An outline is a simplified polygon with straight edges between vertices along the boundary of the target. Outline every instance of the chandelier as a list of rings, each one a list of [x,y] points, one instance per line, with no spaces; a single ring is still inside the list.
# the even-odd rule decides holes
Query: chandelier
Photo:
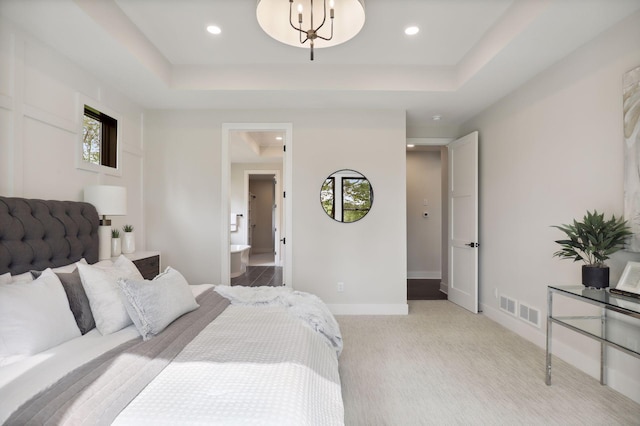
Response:
[[[285,0],[258,0],[257,11],[257,19],[262,29],[271,37],[286,44],[310,49],[310,59],[314,61],[314,48],[321,48],[333,46],[346,42],[358,34],[364,25],[365,17],[363,0],[330,0],[327,6],[327,0],[289,0],[288,5]]]

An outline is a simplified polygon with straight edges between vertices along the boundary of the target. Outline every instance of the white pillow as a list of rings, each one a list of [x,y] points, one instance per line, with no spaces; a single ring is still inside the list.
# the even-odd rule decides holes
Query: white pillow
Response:
[[[106,259],[92,264],[92,266],[103,267],[109,267],[113,266],[114,263],[115,262],[110,259]],[[116,260],[118,260],[117,258]]]
[[[185,278],[176,270],[169,267],[152,280],[119,279],[118,283],[123,293],[125,306],[133,322],[145,341],[162,331],[175,320],[184,314],[194,310],[199,307]]]
[[[78,263],[87,264],[86,260],[82,257],[79,261],[68,265],[52,268],[53,273],[72,273],[76,268]]]
[[[21,274],[11,276],[11,281],[8,283],[13,284],[26,283],[30,282],[34,280],[33,277],[30,272],[26,272]]]
[[[79,261],[74,263],[58,267],[50,268],[54,273],[71,273],[77,268],[77,264],[80,263],[87,264],[86,260],[82,257]],[[30,272],[32,276],[32,279],[39,276],[40,271],[34,270],[30,271]],[[21,276],[25,275],[26,274],[22,274]]]
[[[117,281],[121,278],[127,278],[140,280],[144,279],[135,265],[126,256],[120,256],[114,263],[102,263],[98,266],[78,263],[78,268],[84,289],[85,289],[97,328],[103,335],[114,333],[131,324],[131,320],[123,303]]]
[[[58,345],[81,335],[69,306],[66,294],[59,279],[51,270],[47,268],[38,279],[18,285],[8,284],[0,285],[0,365],[4,365]]]
[[[11,276],[10,272],[0,275],[0,284],[16,284],[30,282],[34,280],[34,278],[31,272],[27,272],[20,274]],[[59,267],[51,268],[54,273],[69,273],[73,272],[76,268],[76,263],[82,263],[86,264],[86,261],[83,257],[80,261],[67,265]]]

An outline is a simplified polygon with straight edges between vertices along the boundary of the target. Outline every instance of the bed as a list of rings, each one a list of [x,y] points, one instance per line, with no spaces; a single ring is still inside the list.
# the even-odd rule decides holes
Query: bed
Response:
[[[286,288],[253,288],[188,284],[180,272],[169,267],[152,281],[145,281],[127,258],[98,262],[98,216],[93,205],[80,202],[36,200],[0,197],[0,424],[92,424],[144,425],[183,424],[344,425],[344,411],[337,363],[342,345],[339,329],[332,315],[318,297]]]

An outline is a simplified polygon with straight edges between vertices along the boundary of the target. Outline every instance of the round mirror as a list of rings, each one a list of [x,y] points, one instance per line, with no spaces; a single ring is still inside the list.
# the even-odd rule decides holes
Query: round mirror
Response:
[[[322,207],[328,216],[339,222],[349,223],[358,221],[366,215],[372,207],[373,199],[373,190],[371,185],[367,178],[359,172],[352,170],[344,169],[331,174],[324,182],[322,186],[320,195]]]

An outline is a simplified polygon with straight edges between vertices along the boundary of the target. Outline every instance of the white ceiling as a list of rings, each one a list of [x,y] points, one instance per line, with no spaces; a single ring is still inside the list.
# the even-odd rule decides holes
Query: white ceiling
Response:
[[[229,131],[230,158],[232,163],[281,163],[283,159],[284,131]]]
[[[254,0],[0,0],[0,13],[147,108],[220,108],[224,109],[317,108],[386,108],[407,110],[408,136],[420,136],[423,128],[454,128],[614,24],[640,9],[639,0],[365,0],[366,20],[363,30],[353,39],[339,46],[316,50],[315,61],[310,63],[307,50],[282,44],[263,33],[257,22]],[[409,37],[402,32],[407,25],[418,25],[421,29],[417,36]],[[215,37],[204,30],[209,23],[220,26],[223,33]],[[441,114],[443,119],[435,123],[430,117]]]

